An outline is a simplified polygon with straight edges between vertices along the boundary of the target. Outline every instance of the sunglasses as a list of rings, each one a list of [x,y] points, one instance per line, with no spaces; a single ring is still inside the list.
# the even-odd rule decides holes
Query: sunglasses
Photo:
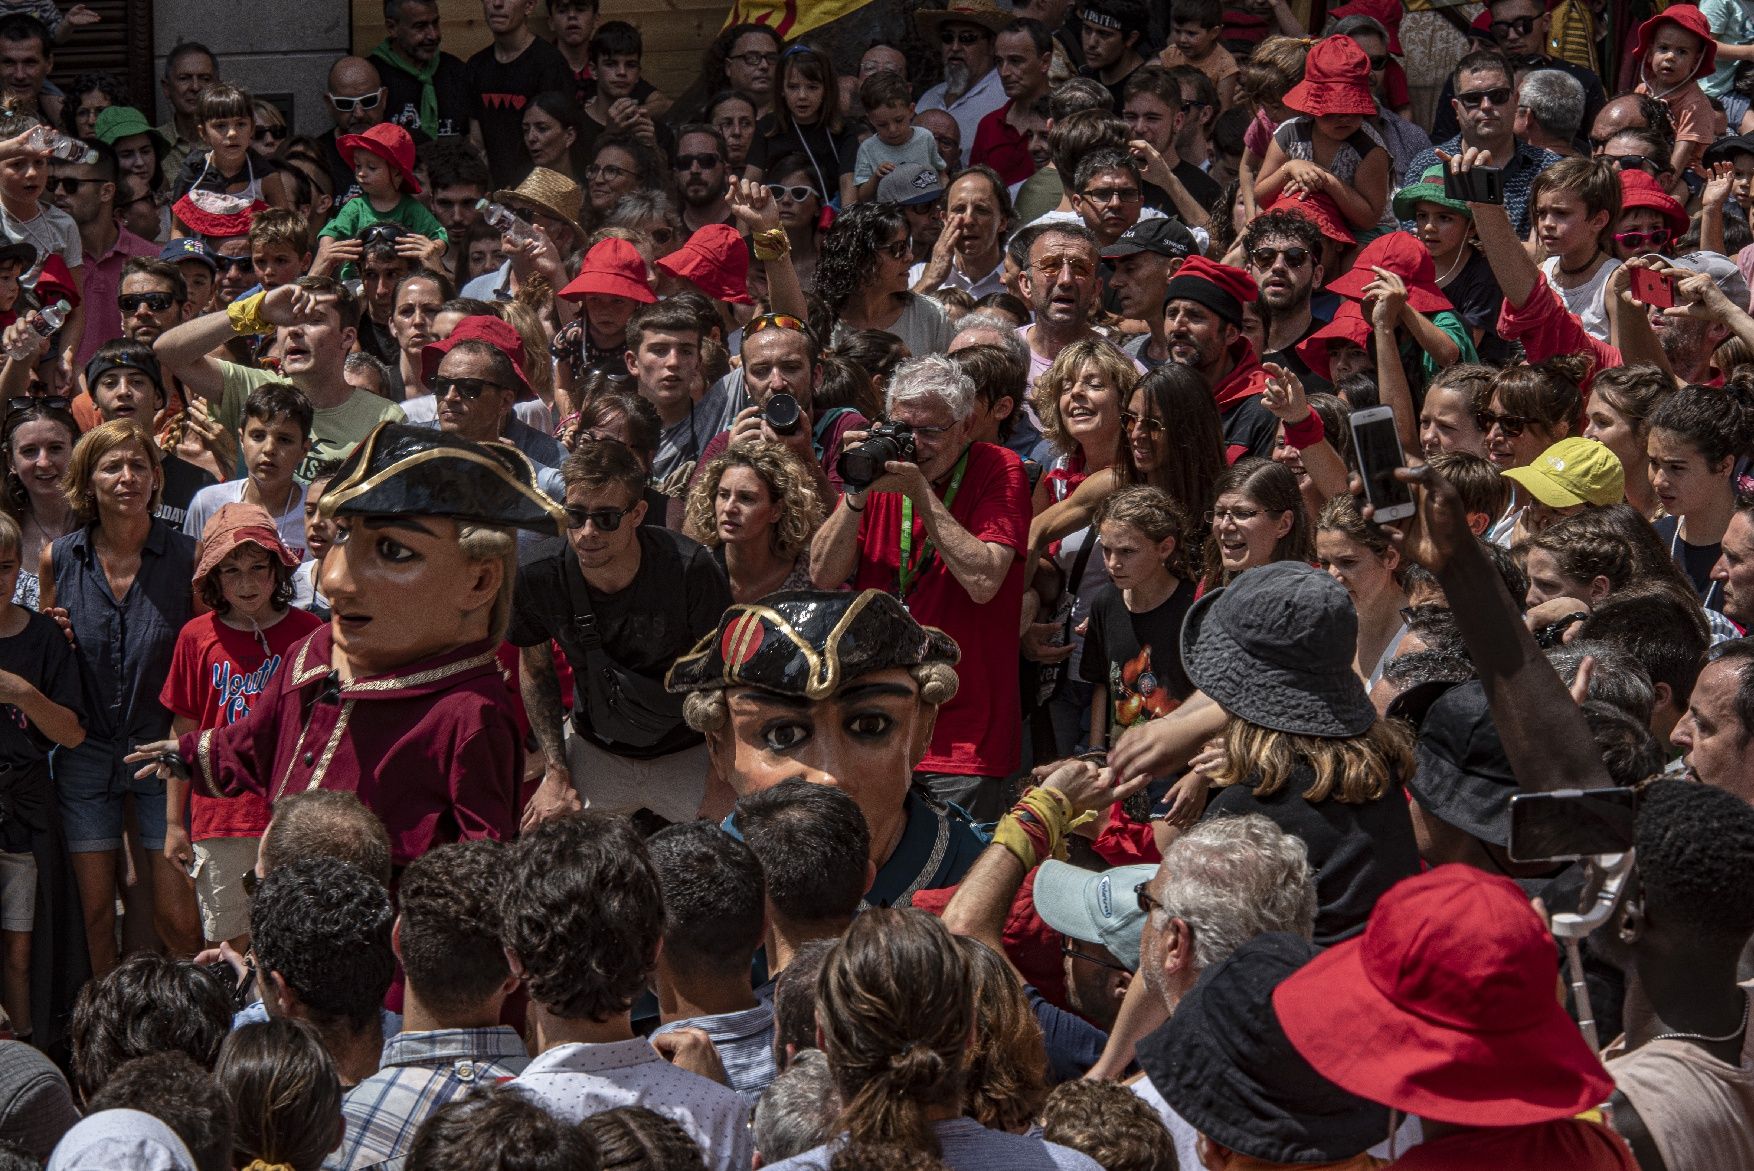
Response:
[[[1488,102],[1495,107],[1504,107],[1510,103],[1514,91],[1509,87],[1496,87],[1487,90],[1456,94],[1454,98],[1466,108],[1473,110]]]
[[[587,510],[574,506],[566,506],[564,510],[567,516],[567,526],[571,529],[583,529],[587,523],[595,525],[599,531],[607,533],[615,532],[620,526],[622,520],[641,503],[637,501],[620,510],[611,509]]]
[[[69,176],[50,176],[45,182],[45,193],[52,194],[59,190],[64,190],[68,195],[76,194],[82,186],[88,183],[102,182],[101,180],[90,178],[81,178]]]
[[[1134,892],[1140,912],[1147,915],[1154,911],[1163,909],[1163,904],[1149,894],[1149,880],[1135,885]]]
[[[467,377],[449,377],[439,376],[431,380],[431,385],[435,401],[442,400],[454,389],[464,401],[476,401],[488,389],[503,389],[500,385],[488,379]]]
[[[1126,187],[1104,187],[1091,189],[1080,192],[1081,197],[1095,204],[1104,205],[1117,203],[1125,205],[1140,202],[1143,196],[1139,189]]]
[[[981,43],[987,39],[986,33],[970,30],[954,31],[946,30],[940,33],[940,41],[943,46],[957,45],[966,47]]]
[[[650,229],[647,234],[655,246],[666,246],[672,243],[675,237],[674,229],[667,227],[659,227]]]
[[[1264,246],[1251,250],[1249,257],[1254,266],[1260,269],[1270,269],[1282,256],[1288,268],[1297,269],[1302,267],[1311,259],[1312,253],[1308,249],[1301,247],[1275,248]]]
[[[1154,439],[1163,434],[1166,429],[1165,423],[1161,420],[1129,412],[1123,412],[1119,415],[1123,434],[1128,434],[1137,428],[1143,428],[1147,436]]]
[[[260,141],[270,139],[278,141],[288,136],[288,129],[283,125],[278,126],[261,126],[254,131],[253,140]]]
[[[801,203],[808,199],[816,196],[816,191],[808,185],[792,185],[768,184],[767,188],[772,196],[776,201],[789,201],[795,203]]]
[[[1385,69],[1391,58],[1389,54],[1385,54],[1380,56],[1368,56],[1369,65],[1372,72],[1379,72]]]
[[[1536,22],[1536,18],[1524,16],[1508,21],[1492,21],[1489,26],[1492,36],[1496,39],[1501,39],[1509,35],[1526,36],[1533,32]]]
[[[343,113],[348,113],[357,109],[362,110],[368,110],[375,109],[380,103],[382,99],[382,90],[371,94],[355,97],[338,96],[332,93],[326,95],[337,111]]]
[[[65,411],[70,409],[72,400],[68,396],[54,395],[13,397],[6,399],[6,412],[8,416],[18,412],[33,409],[44,409]]]
[[[1608,160],[1616,165],[1620,170],[1637,169],[1653,175],[1658,174],[1660,167],[1660,161],[1650,156],[1635,154],[1612,157]]]
[[[1117,962],[1082,951],[1070,942],[1062,944],[1061,952],[1063,956],[1074,958],[1107,969],[1131,975],[1132,970]]]
[[[238,257],[233,257],[222,255],[216,255],[212,257],[219,272],[223,273],[250,268],[252,262],[248,256]]]
[[[1668,244],[1673,234],[1669,228],[1656,228],[1641,232],[1633,232],[1615,233],[1613,238],[1622,247],[1633,250],[1639,250],[1647,248],[1660,248]]]
[[[912,250],[911,239],[903,238],[878,247],[878,251],[896,260],[906,260],[912,258]]]
[[[169,309],[176,301],[171,293],[153,292],[151,293],[121,294],[117,299],[118,309],[125,314],[135,313],[143,307],[155,312],[162,312]]]
[[[704,170],[710,170],[719,166],[722,158],[716,151],[690,154],[680,154],[676,156],[673,168],[677,171],[684,171],[693,170],[696,166]]]
[[[814,342],[814,335],[807,322],[793,315],[781,313],[765,313],[752,318],[744,328],[745,339],[766,329],[780,329],[802,333]]]
[[[1509,415],[1498,415],[1488,411],[1478,411],[1475,417],[1477,425],[1483,434],[1490,433],[1494,426],[1499,427],[1507,438],[1514,438],[1521,436],[1531,421],[1528,417]]]

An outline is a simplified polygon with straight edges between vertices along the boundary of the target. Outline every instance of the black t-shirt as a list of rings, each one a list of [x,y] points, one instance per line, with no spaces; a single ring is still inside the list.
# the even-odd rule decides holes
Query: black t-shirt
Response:
[[[1262,364],[1276,364],[1297,375],[1307,393],[1332,393],[1332,383],[1312,370],[1296,351],[1298,345],[1330,322],[1320,316],[1312,299],[1312,318],[1304,334],[1297,341],[1281,350],[1261,355]]]
[[[1263,404],[1260,395],[1253,395],[1236,401],[1221,413],[1221,422],[1227,446],[1241,447],[1244,454],[1271,458],[1277,442],[1280,420]]]
[[[1222,194],[1222,187],[1198,166],[1182,159],[1171,171],[1199,206],[1215,215],[1222,209],[1214,209],[1213,205]],[[1168,215],[1181,218],[1183,214],[1164,189],[1154,184],[1144,183],[1143,188],[1143,201],[1145,205],[1156,208]]]
[[[1513,361],[1515,347],[1498,336],[1496,328],[1504,297],[1485,255],[1477,251],[1443,290],[1463,322],[1469,329],[1482,331],[1476,347],[1483,362],[1498,365]]]
[[[1195,598],[1195,583],[1184,579],[1166,600],[1152,610],[1136,614],[1126,607],[1123,591],[1110,584],[1102,589],[1091,604],[1080,671],[1083,681],[1108,688],[1108,722],[1111,740],[1119,731],[1170,713],[1195,690],[1183,669],[1180,654],[1180,635],[1183,621]]]
[[[762,170],[768,182],[774,177],[765,174],[770,164],[788,154],[797,154],[808,160],[813,158],[825,201],[838,196],[840,175],[853,171],[859,147],[858,136],[844,130],[837,136],[818,125],[781,132],[773,115],[769,114],[758,121],[756,134],[749,149],[747,164]]]
[[[443,139],[463,136],[468,133],[471,110],[471,99],[465,63],[453,55],[441,51],[433,82],[437,100],[437,122],[433,136]],[[412,133],[420,130],[420,101],[422,85],[415,76],[374,56],[372,61],[388,91],[386,120],[402,126]]]
[[[641,553],[640,569],[627,588],[605,595],[584,584],[605,655],[621,668],[660,684],[673,662],[713,629],[732,600],[727,580],[706,548],[671,530],[643,525],[637,530]],[[576,643],[576,615],[568,592],[583,582],[577,559],[566,542],[554,538],[534,546],[520,568],[508,641],[519,646],[533,646],[554,638],[566,647]],[[648,759],[690,748],[702,739],[677,717],[676,728],[653,745],[637,747],[593,737],[604,749],[629,758]],[[590,734],[589,705],[584,689],[590,685],[581,657],[567,650],[574,672],[574,721],[581,734]]]
[[[538,37],[512,62],[500,63],[491,44],[471,57],[465,67],[470,99],[470,117],[479,124],[490,172],[497,187],[513,187],[533,167],[523,143],[522,116],[529,99],[547,90],[570,92],[574,83],[573,74],[561,53],[549,42]]]
[[[162,460],[163,486],[160,506],[155,515],[180,532],[186,519],[188,507],[196,493],[203,488],[219,483],[211,474],[173,454],[166,454]]]
[[[1249,780],[1214,791],[1203,817],[1260,813],[1306,844],[1311,869],[1316,875],[1318,901],[1313,942],[1326,947],[1360,932],[1379,897],[1398,881],[1419,872],[1420,862],[1405,793],[1397,780],[1381,798],[1360,804],[1346,804],[1331,798],[1312,804],[1303,796],[1315,779],[1314,769],[1301,763],[1278,793],[1261,800]]]
[[[0,705],[0,773],[0,852],[21,853],[31,850],[30,831],[48,829],[53,790],[45,765],[54,742],[44,735],[21,710],[9,703]],[[56,623],[42,614],[29,611],[25,627],[18,635],[0,639],[0,669],[20,676],[51,701],[82,713],[83,695],[77,657]]]
[[[1720,583],[1713,581],[1710,576],[1711,570],[1721,556],[1721,542],[1704,545],[1691,544],[1679,536],[1678,528],[1680,517],[1670,515],[1654,522],[1653,527],[1659,539],[1673,561],[1691,581],[1705,608],[1721,612],[1723,604],[1723,592]]]

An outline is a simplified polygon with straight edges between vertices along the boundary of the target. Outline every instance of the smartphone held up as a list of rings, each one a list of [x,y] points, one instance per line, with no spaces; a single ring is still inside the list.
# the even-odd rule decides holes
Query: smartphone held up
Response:
[[[1414,514],[1415,506],[1410,487],[1394,476],[1396,469],[1406,466],[1392,408],[1384,405],[1353,411],[1350,417],[1350,428],[1367,501],[1373,508],[1375,522],[1381,523],[1408,518]]]

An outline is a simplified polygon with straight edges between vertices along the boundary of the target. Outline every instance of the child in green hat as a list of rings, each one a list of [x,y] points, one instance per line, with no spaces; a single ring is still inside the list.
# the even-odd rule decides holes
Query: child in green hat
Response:
[[[1444,167],[1439,163],[1427,169],[1416,182],[1401,188],[1393,197],[1393,214],[1422,242],[1432,255],[1438,284],[1472,335],[1481,361],[1497,363],[1511,359],[1511,349],[1495,332],[1503,297],[1488,261],[1476,245],[1471,212],[1467,203],[1445,196]]]

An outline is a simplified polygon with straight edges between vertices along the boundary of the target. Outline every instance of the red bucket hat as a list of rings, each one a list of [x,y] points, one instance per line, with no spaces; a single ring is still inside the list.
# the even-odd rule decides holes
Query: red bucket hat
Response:
[[[1348,36],[1336,35],[1319,40],[1307,54],[1304,78],[1286,94],[1283,104],[1292,109],[1315,116],[1326,115],[1349,115],[1372,116],[1378,111],[1369,87],[1369,59],[1360,46]]]
[[[261,506],[238,502],[222,505],[206,523],[197,547],[197,562],[192,581],[197,592],[209,574],[237,548],[245,544],[256,544],[290,570],[299,564],[299,559],[288,550],[281,538],[273,518]]]
[[[1351,269],[1327,285],[1330,291],[1355,301],[1364,301],[1364,288],[1377,279],[1372,268],[1382,268],[1400,276],[1408,288],[1408,305],[1422,313],[1429,314],[1453,309],[1453,304],[1437,286],[1434,266],[1429,250],[1410,233],[1399,231],[1378,237],[1360,251]]]
[[[1603,1103],[1613,1089],[1612,1079],[1556,998],[1558,963],[1553,940],[1521,890],[1508,879],[1450,863],[1401,882],[1381,896],[1362,935],[1335,945],[1281,983],[1271,997],[1290,1043],[1322,1076],[1356,1095],[1419,1116],[1465,1126],[1506,1128],[1568,1119]]]
[[[1332,382],[1329,342],[1336,340],[1349,341],[1368,351],[1373,331],[1357,302],[1342,301],[1333,318],[1328,324],[1296,345],[1295,349],[1298,356],[1310,370],[1326,381]]]
[[[1375,20],[1384,27],[1388,35],[1388,48],[1391,53],[1398,56],[1403,52],[1398,34],[1405,11],[1401,0],[1353,0],[1351,2],[1329,10],[1328,15],[1333,21],[1352,16],[1365,16]]]
[[[632,244],[619,238],[612,237],[599,241],[584,257],[578,275],[560,291],[559,295],[571,300],[581,300],[587,293],[620,296],[642,303],[654,303],[657,299],[651,289],[647,274],[646,262]]]
[[[747,293],[747,279],[750,265],[748,247],[734,228],[723,224],[711,224],[698,230],[679,248],[656,261],[657,268],[673,276],[689,281],[715,300],[738,304],[754,304],[754,299]]]
[[[427,344],[421,348],[422,379],[428,383],[436,376],[443,356],[459,343],[469,341],[485,343],[500,351],[510,360],[519,383],[520,398],[532,394],[524,367],[524,345],[521,337],[511,324],[497,317],[480,315],[463,318],[446,338]]]
[[[1705,77],[1714,72],[1717,52],[1717,43],[1707,20],[1699,8],[1691,4],[1672,4],[1661,12],[1649,18],[1639,26],[1634,57],[1642,64],[1651,48],[1658,26],[1665,22],[1673,23],[1702,41],[1700,61],[1694,73],[1694,79]]]
[[[353,152],[363,149],[383,159],[399,174],[403,192],[410,195],[419,194],[422,189],[415,177],[415,147],[409,132],[399,125],[386,121],[373,126],[362,134],[340,135],[337,140],[338,153],[351,167]]]
[[[1624,169],[1619,174],[1623,212],[1637,208],[1653,209],[1661,213],[1674,238],[1684,235],[1690,227],[1690,220],[1681,206],[1655,179],[1642,170]]]
[[[1262,213],[1281,212],[1302,216],[1316,225],[1323,236],[1347,245],[1355,243],[1356,239],[1331,196],[1303,191],[1293,194],[1283,191],[1272,203],[1262,209]]]

